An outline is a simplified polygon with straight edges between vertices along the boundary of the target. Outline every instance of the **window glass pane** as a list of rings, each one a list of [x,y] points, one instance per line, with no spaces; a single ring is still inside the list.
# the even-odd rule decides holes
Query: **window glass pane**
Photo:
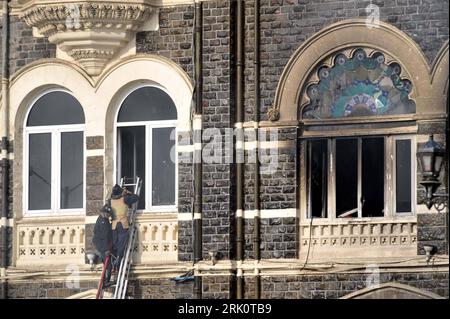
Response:
[[[160,89],[153,87],[143,87],[132,92],[124,101],[119,112],[118,118],[118,122],[148,121],[161,120],[171,120],[177,118],[176,108],[172,100],[169,95]]]
[[[366,138],[362,139],[362,217],[377,217],[384,216],[384,138]]]
[[[46,133],[44,134],[33,134],[29,135],[29,201],[28,205],[30,210],[47,210],[51,209],[51,133]]]
[[[412,189],[411,170],[411,140],[397,140],[396,143],[396,212],[400,213],[411,212],[412,210],[412,194],[411,187]]]
[[[327,218],[327,144],[327,140],[316,140],[314,141],[308,141],[308,148],[309,152],[308,159],[309,160],[308,169],[309,175],[308,179],[309,187],[309,216],[323,218]]]
[[[142,184],[138,206],[138,209],[145,209],[145,138],[145,126],[140,126],[136,127],[123,127],[119,129],[121,146],[120,148],[121,152],[120,156],[121,160],[120,164],[121,172],[119,179],[122,177],[133,178],[133,181],[138,175],[142,180]]]
[[[66,209],[83,208],[83,157],[84,159],[83,150],[83,132],[61,132],[61,178],[60,209]]]
[[[152,155],[152,206],[169,205],[175,205],[175,164],[172,160],[170,154],[171,150],[174,145],[175,141],[170,139],[171,133],[175,128],[153,128]]]
[[[358,175],[358,144],[357,139],[337,139],[336,142],[336,217],[346,217],[341,215],[346,214],[347,217],[356,217],[358,212],[357,211],[358,205],[357,201]]]
[[[44,95],[36,101],[31,110],[28,117],[27,126],[63,125],[72,124],[85,124],[84,112],[79,102],[71,95],[65,92],[56,91]]]

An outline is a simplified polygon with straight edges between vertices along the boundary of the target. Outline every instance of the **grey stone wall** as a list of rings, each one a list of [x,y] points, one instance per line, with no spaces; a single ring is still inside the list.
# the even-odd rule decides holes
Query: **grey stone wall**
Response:
[[[54,58],[56,55],[56,46],[48,42],[47,38],[35,38],[32,33],[32,29],[27,26],[25,22],[24,22],[14,15],[10,19],[11,26],[10,27],[10,71],[11,75],[18,71],[23,67],[31,63],[44,58]]]
[[[55,282],[45,280],[41,281],[13,282],[9,281],[7,290],[8,294],[8,299],[63,299],[75,294],[80,293],[92,289],[96,289],[98,285],[98,282],[80,282],[80,288],[67,288],[66,283],[64,282]]]
[[[262,259],[285,258],[297,258],[299,245],[298,219],[293,217],[286,218],[269,218],[261,219],[260,234],[260,245],[261,257]],[[245,219],[245,258],[254,258],[254,241],[255,237],[253,233],[254,229],[254,219]]]
[[[224,130],[233,126],[233,119],[234,115],[232,77],[230,70],[233,64],[233,46],[230,40],[233,36],[231,16],[233,16],[231,3],[226,1],[204,2],[204,57],[203,74],[204,78],[203,125],[204,129],[215,128],[219,130],[224,134]],[[204,259],[208,258],[208,251],[218,251],[221,259],[229,259],[233,255],[234,237],[233,233],[234,211],[234,198],[233,194],[234,172],[233,165],[227,163],[224,152],[221,163],[204,163],[203,168],[203,208],[202,230],[203,252]]]
[[[366,287],[367,274],[355,272],[343,273],[308,275],[286,275],[261,277],[261,299],[337,299]],[[129,280],[128,295],[135,299],[192,299],[193,280],[178,284],[169,278],[149,278],[151,279]],[[94,281],[81,281],[78,289],[67,289],[65,282],[51,282],[43,279],[43,281],[9,282],[8,289],[8,298],[25,298],[29,299],[44,298],[59,299],[88,290],[97,288],[98,282]],[[449,294],[449,275],[447,271],[428,271],[407,272],[389,271],[380,273],[380,283],[397,283],[407,285],[448,298]],[[223,276],[204,276],[202,290],[204,299],[221,299],[234,298],[234,285],[232,276],[221,275]],[[255,277],[245,276],[244,296],[247,300],[254,298]]]
[[[226,276],[220,275],[222,276],[207,276],[203,277],[202,284],[202,299],[229,299],[233,297],[233,278],[230,276]]]
[[[280,276],[262,277],[261,285],[262,289],[261,299],[337,299],[361,289],[366,288],[366,284],[367,274],[361,273],[339,273],[335,274],[308,275],[294,276]],[[398,272],[384,272],[380,273],[380,283],[394,282],[411,286],[431,292],[448,298],[449,294],[449,275],[446,270],[441,272],[410,272],[406,273]],[[246,290],[245,294],[246,298],[253,298],[254,294],[254,278],[250,277],[246,278]]]
[[[131,281],[128,290],[129,296],[132,296],[133,299],[192,299],[193,281],[190,281],[182,283],[176,283],[168,278],[155,278],[151,279],[145,279],[137,281]]]
[[[417,233],[418,251],[418,255],[425,255],[424,245],[430,245],[436,247],[434,253],[442,255],[448,254],[448,211],[443,213],[431,213],[417,214],[417,218],[418,228]]]
[[[160,23],[159,30],[155,31],[138,33],[136,37],[137,53],[151,53],[163,56],[171,59],[180,66],[193,78],[193,36],[194,14],[194,7],[190,5],[179,6],[160,9],[159,21]]]

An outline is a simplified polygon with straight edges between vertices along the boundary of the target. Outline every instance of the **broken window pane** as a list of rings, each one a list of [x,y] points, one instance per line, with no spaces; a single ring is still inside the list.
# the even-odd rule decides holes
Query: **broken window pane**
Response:
[[[322,218],[327,218],[327,153],[327,140],[315,140],[308,142],[308,167],[309,175],[308,179],[309,187],[309,217]]]
[[[138,206],[138,209],[145,209],[145,138],[145,126],[137,126],[135,127],[123,127],[119,129],[120,138],[121,162],[120,160],[121,173],[121,177],[133,178],[133,180],[138,176],[143,180],[140,195]]]
[[[411,175],[411,140],[397,140],[396,143],[396,211],[398,213],[407,213],[412,211],[412,195],[411,188],[412,184]]]
[[[379,217],[384,216],[384,138],[380,137],[376,138],[362,138],[362,197],[361,201],[362,207],[362,217]]]
[[[336,217],[356,217],[358,213],[358,205],[357,201],[358,193],[358,139],[337,139],[336,142]],[[344,214],[346,216],[340,216]]]

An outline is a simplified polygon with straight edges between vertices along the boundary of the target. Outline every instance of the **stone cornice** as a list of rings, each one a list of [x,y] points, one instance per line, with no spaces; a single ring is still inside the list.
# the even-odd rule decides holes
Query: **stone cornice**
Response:
[[[92,76],[98,76],[109,61],[134,38],[135,33],[142,29],[143,25],[152,18],[153,14],[158,14],[157,8],[152,5],[153,1],[145,0],[123,1],[112,0],[106,1],[101,0],[93,1],[77,1],[69,0],[56,2],[52,0],[42,1],[31,0],[23,3],[19,17],[25,21],[28,26],[35,28],[42,35],[47,37],[51,43],[55,43],[58,47],[76,61]]]
[[[39,32],[45,36],[50,36],[58,32],[83,30],[108,29],[113,30],[115,29],[137,31],[150,16],[154,12],[154,8],[143,1],[137,2],[120,1],[122,2],[86,1],[49,3],[41,2],[32,3],[26,7],[20,17],[30,26],[38,28]]]

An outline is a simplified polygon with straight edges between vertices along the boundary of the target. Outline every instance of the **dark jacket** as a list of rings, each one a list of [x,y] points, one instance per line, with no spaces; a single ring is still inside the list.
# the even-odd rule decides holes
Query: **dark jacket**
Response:
[[[111,224],[108,218],[99,215],[96,222],[94,229],[94,234],[92,242],[95,247],[101,254],[105,254],[106,251],[111,251],[112,245],[112,229]]]

